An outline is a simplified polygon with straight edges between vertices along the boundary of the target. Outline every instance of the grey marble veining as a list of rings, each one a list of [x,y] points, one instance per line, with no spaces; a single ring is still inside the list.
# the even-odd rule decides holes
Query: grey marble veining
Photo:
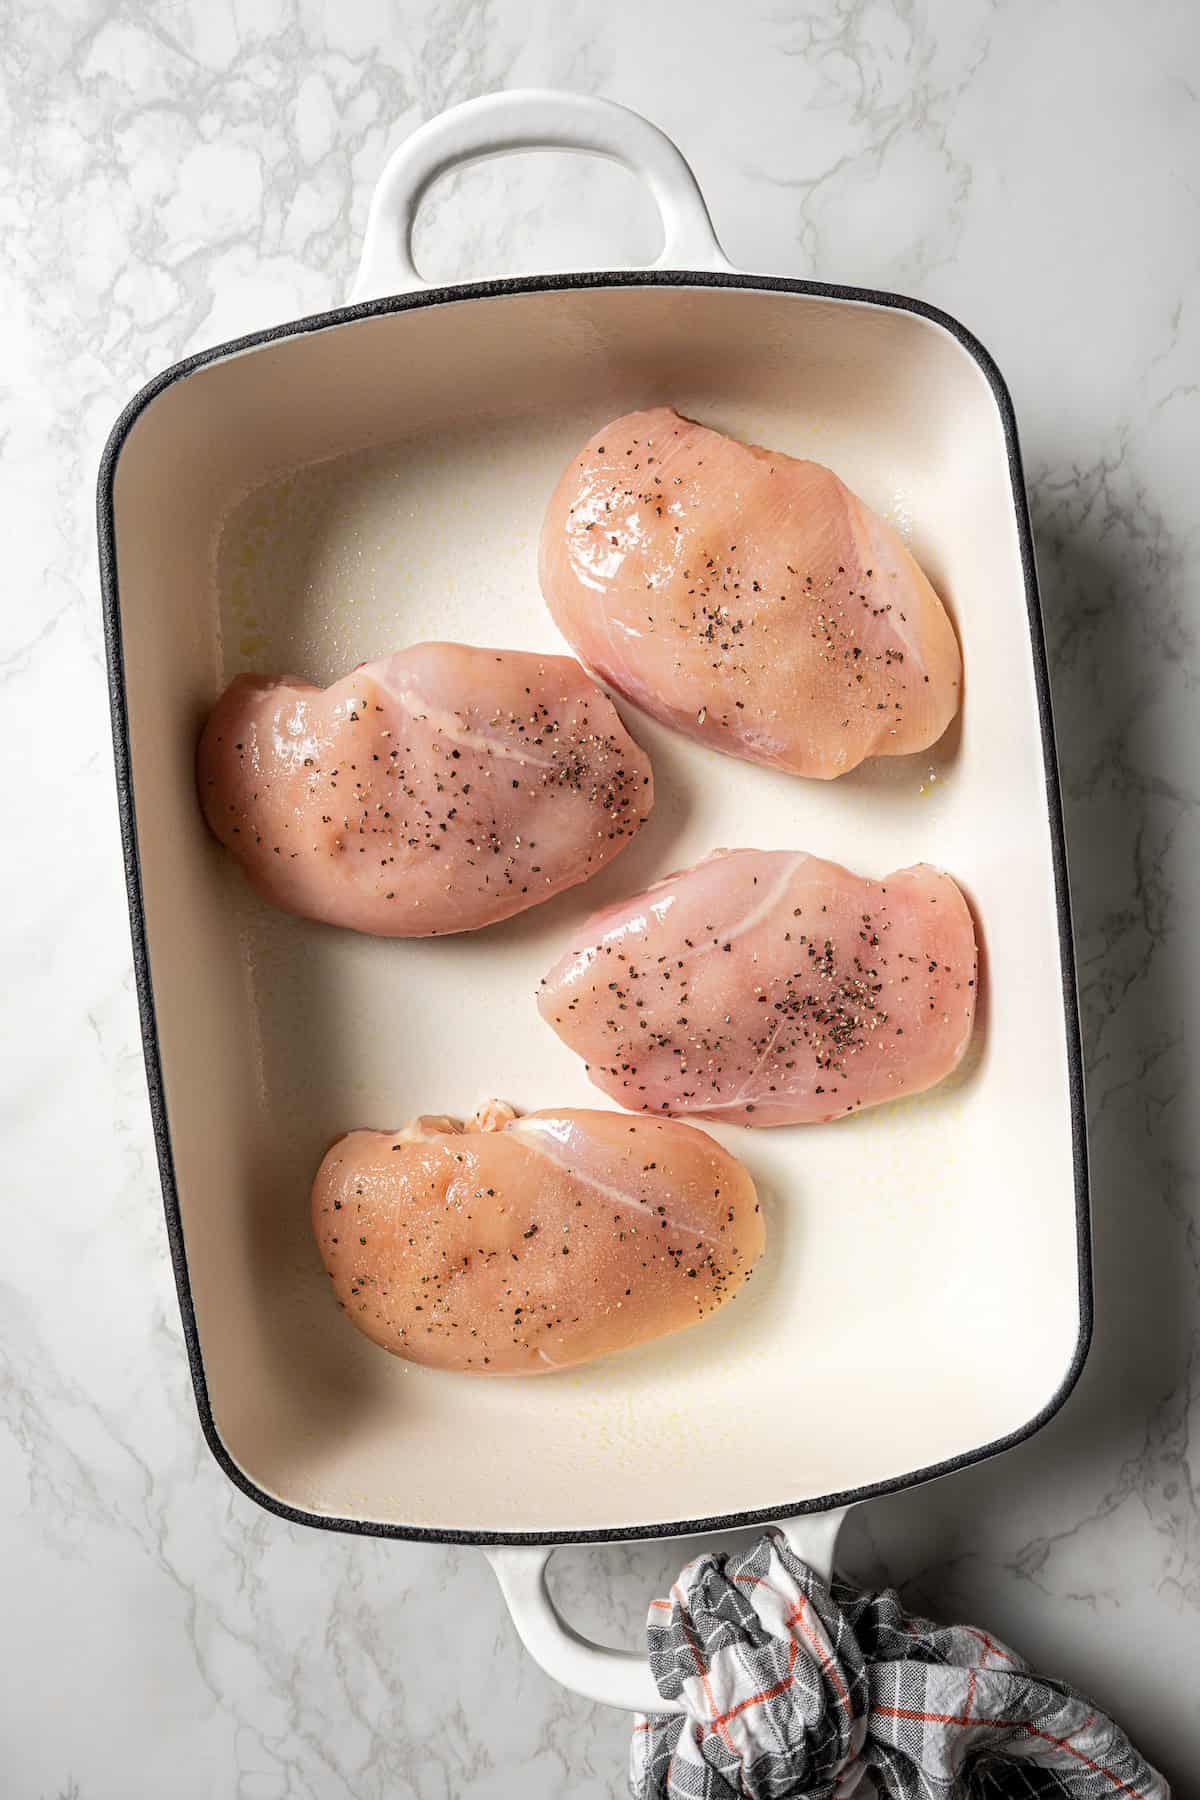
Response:
[[[743,267],[899,288],[940,303],[979,333],[1009,378],[1022,427],[1040,557],[1075,893],[1094,1168],[1098,1332],[1080,1389],[1043,1434],[995,1463],[864,1509],[849,1524],[843,1559],[863,1579],[895,1581],[914,1605],[980,1621],[1111,1708],[1186,1795],[1200,1763],[1200,1449],[1200,1231],[1196,1094],[1185,1031],[1197,1014],[1197,395],[1200,391],[1200,21],[1186,1],[776,0],[735,10],[710,0],[621,8],[555,0],[211,0],[6,0],[0,7],[0,493],[7,577],[0,641],[5,768],[5,1245],[0,1261],[0,1769],[13,1799],[458,1800],[621,1795],[628,1722],[556,1690],[519,1650],[482,1559],[474,1552],[346,1540],[284,1526],[232,1491],[199,1441],[165,1245],[144,1091],[112,787],[91,504],[96,463],[115,412],[152,372],[200,346],[338,301],[349,287],[372,182],[391,146],[424,116],[494,86],[556,84],[607,94],[650,113],[692,157],[729,255]],[[654,215],[630,177],[604,166],[526,158],[472,172],[432,195],[417,236],[424,267],[446,277],[649,257]],[[564,1552],[554,1579],[578,1621],[634,1643],[648,1597],[679,1566],[679,1545]],[[462,1623],[450,1642],[429,1631],[447,1613]]]

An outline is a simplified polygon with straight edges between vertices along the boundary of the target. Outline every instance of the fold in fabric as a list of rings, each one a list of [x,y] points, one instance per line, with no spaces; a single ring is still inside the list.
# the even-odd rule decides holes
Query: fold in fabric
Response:
[[[905,1612],[894,1591],[866,1595],[841,1583],[823,1582],[773,1529],[740,1557],[704,1555],[685,1567],[668,1600],[653,1601],[648,1618],[649,1661],[661,1695],[685,1704],[687,1713],[638,1718],[631,1748],[630,1787],[635,1800],[788,1800],[805,1795],[820,1800],[1022,1800],[1066,1796],[1073,1800],[1169,1800],[1169,1787],[1113,1722],[1062,1682],[1039,1676],[987,1632],[963,1625],[941,1627]]]

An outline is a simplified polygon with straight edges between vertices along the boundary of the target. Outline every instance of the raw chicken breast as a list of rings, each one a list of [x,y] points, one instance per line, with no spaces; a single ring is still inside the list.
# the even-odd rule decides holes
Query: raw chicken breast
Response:
[[[960,705],[961,659],[954,630],[934,590],[896,533],[825,467],[740,442],[661,407],[620,418],[597,433],[566,469],[549,504],[542,532],[540,566],[542,590],[560,630],[584,660],[620,692],[661,720],[716,749],[806,776],[830,779],[870,758],[926,749],[942,735]]]
[[[402,1133],[357,1130],[333,1143],[316,1176],[312,1197],[314,1231],[339,1303],[361,1332],[394,1354],[435,1367],[475,1374],[538,1374],[579,1363],[696,1323],[721,1306],[742,1286],[763,1246],[763,1226],[753,1183],[742,1165],[703,1131],[673,1122],[590,1110],[540,1111],[517,1118],[512,1109],[492,1101],[468,1125],[440,1116],[416,1118]]]
[[[205,727],[198,750],[198,786],[205,817],[216,837],[236,855],[260,895],[289,912],[387,937],[423,936],[472,930],[528,908],[588,878],[617,855],[650,813],[653,791],[649,760],[624,730],[613,705],[571,658],[425,642],[358,669],[325,691],[295,678],[238,677],[226,690]]]
[[[872,881],[808,854],[722,850],[640,894],[591,916],[542,985],[539,1009],[567,1045],[586,1059],[592,1082],[625,1105],[666,1113],[692,1113],[755,1126],[825,1121],[932,1086],[957,1066],[971,1036],[975,1005],[976,949],[971,914],[951,878],[924,864]]]

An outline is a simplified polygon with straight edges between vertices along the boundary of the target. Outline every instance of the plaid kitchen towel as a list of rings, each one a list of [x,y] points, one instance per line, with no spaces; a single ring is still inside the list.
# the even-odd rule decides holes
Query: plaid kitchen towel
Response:
[[[828,1586],[793,1552],[781,1532],[771,1531],[740,1557],[701,1556],[686,1567],[667,1600],[653,1601],[647,1625],[651,1666],[661,1695],[685,1702],[687,1713],[637,1719],[631,1753],[630,1784],[635,1800],[850,1800],[1052,1800],[1169,1799],[1169,1789],[1113,1722],[1061,1682],[1038,1676],[985,1632],[965,1625],[942,1627],[905,1613],[895,1593],[863,1594],[838,1582]]]

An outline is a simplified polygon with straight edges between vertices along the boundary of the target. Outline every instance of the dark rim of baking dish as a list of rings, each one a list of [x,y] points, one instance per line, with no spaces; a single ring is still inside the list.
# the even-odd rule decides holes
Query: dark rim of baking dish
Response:
[[[1065,837],[1044,632],[1024,478],[1013,406],[1006,384],[988,350],[953,317],[926,303],[888,292],[775,277],[712,272],[639,270],[515,278],[432,289],[340,308],[266,329],[195,354],[163,371],[132,399],[115,423],[102,456],[98,483],[99,552],[115,768],[143,1049],[170,1250],[195,1396],[205,1440],[228,1479],[265,1509],[293,1523],[368,1536],[478,1545],[544,1545],[653,1539],[731,1530],[848,1505],[911,1487],[986,1460],[1029,1439],[1060,1410],[1079,1378],[1090,1347],[1093,1325],[1092,1266],[1084,1082]],[[1056,900],[1072,1127],[1080,1324],[1067,1375],[1046,1405],[1022,1427],[990,1443],[918,1470],[846,1491],[754,1510],[659,1523],[573,1531],[512,1532],[411,1526],[314,1514],[289,1505],[258,1486],[235,1462],[221,1439],[212,1413],[191,1291],[165,1099],[146,929],[131,766],[115,539],[114,489],[117,464],[128,434],[143,410],[167,387],[210,364],[246,350],[370,317],[479,298],[580,289],[654,286],[756,290],[867,304],[915,314],[948,331],[974,360],[988,382],[1002,420],[1023,574],[1038,704]]]

